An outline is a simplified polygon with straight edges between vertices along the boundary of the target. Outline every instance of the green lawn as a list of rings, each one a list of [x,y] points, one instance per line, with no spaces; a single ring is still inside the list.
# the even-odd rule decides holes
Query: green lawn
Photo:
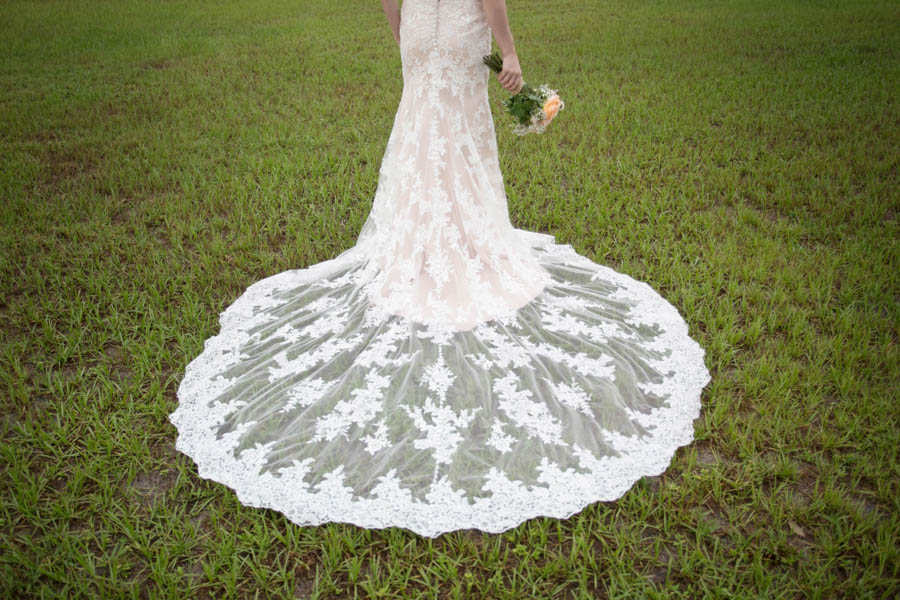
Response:
[[[512,221],[517,227],[551,233],[578,252],[650,284],[680,309],[704,349],[711,375],[693,445],[680,449],[666,474],[640,483],[617,502],[594,504],[569,520],[536,519],[502,535],[457,531],[429,541],[402,529],[364,530],[348,525],[297,527],[278,512],[243,507],[228,488],[198,477],[193,461],[174,450],[175,430],[167,420],[185,366],[218,331],[218,314],[258,279],[332,258],[353,244],[369,209],[402,86],[398,51],[376,0],[197,2],[7,1],[0,4],[0,403],[0,597],[5,598],[733,598],[889,598],[900,594],[900,349],[900,192],[900,7],[896,2],[752,0],[643,1],[507,0],[526,80],[559,88],[567,106],[544,136],[515,139],[499,106],[504,93],[494,82],[491,91]]]

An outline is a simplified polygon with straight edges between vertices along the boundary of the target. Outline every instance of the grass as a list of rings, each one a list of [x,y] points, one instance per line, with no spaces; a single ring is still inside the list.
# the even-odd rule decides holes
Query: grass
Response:
[[[536,519],[500,536],[462,530],[429,541],[401,529],[370,530],[339,524],[301,529],[277,512],[243,507],[226,487],[198,478],[193,462],[174,450],[175,430],[167,421],[184,367],[218,330],[217,315],[255,280],[331,258],[353,244],[369,208],[402,85],[396,49],[377,2],[111,2],[7,1],[0,6],[4,35],[0,73],[0,400],[1,404],[0,595],[5,598],[886,598],[900,595],[900,481],[898,395],[900,264],[898,148],[900,144],[900,10],[893,1],[509,1],[510,19],[527,80],[557,87],[568,104],[545,136],[515,139],[500,112],[500,86],[491,89],[511,218],[517,227],[551,233],[580,253],[650,284],[680,309],[706,353],[711,375],[693,445],[680,449],[667,473],[641,482],[617,502],[595,504],[568,520]]]

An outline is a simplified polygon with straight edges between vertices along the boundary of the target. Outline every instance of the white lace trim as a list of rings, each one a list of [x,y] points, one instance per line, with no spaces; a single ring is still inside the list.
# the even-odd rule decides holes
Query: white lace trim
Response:
[[[450,530],[473,528],[497,534],[536,516],[567,518],[593,502],[619,499],[640,477],[658,475],[667,468],[676,449],[692,441],[693,422],[699,414],[701,391],[711,378],[703,362],[704,350],[688,336],[687,325],[675,308],[646,284],[579,256],[570,246],[553,244],[553,237],[517,230],[524,240],[543,250],[543,256],[561,264],[574,264],[594,270],[596,276],[621,286],[616,296],[638,302],[632,320],[659,325],[658,346],[671,351],[664,366],[671,375],[651,391],[668,396],[668,403],[650,414],[633,413],[635,420],[654,427],[653,436],[626,436],[606,430],[604,439],[621,455],[598,458],[578,445],[573,446],[582,472],[561,468],[544,456],[538,468],[538,484],[524,485],[494,466],[489,470],[483,489],[492,495],[470,499],[444,476],[432,481],[424,500],[415,499],[392,470],[381,476],[368,497],[359,497],[343,483],[343,465],[333,468],[314,488],[304,481],[314,461],[310,457],[276,473],[262,472],[271,444],[244,449],[236,459],[232,452],[240,436],[256,422],[248,421],[218,439],[214,427],[243,403],[209,404],[229,383],[216,373],[242,359],[235,351],[248,340],[247,325],[255,322],[260,308],[278,306],[273,291],[321,278],[358,259],[358,253],[349,251],[334,259],[306,269],[287,271],[255,283],[220,315],[221,332],[206,341],[202,354],[189,364],[178,391],[180,406],[168,417],[178,430],[176,448],[197,462],[200,476],[230,486],[244,505],[276,509],[301,526],[343,521],[367,528],[403,527],[430,538]],[[417,447],[434,449],[437,463],[447,462],[458,439],[458,430],[472,419],[471,411],[455,411],[441,403],[454,374],[438,363],[424,377],[435,397],[411,416],[419,420],[426,435],[416,441]],[[502,404],[506,401],[513,420],[546,442],[558,441],[559,429],[536,398],[516,397],[516,381],[499,379],[495,386]],[[384,423],[378,420],[377,402],[369,406],[364,399],[362,406],[346,403],[332,421],[322,425],[322,436],[338,436],[351,423],[374,422],[377,433],[367,439],[370,454],[388,445]],[[507,452],[514,439],[497,424],[487,443]],[[564,399],[579,411],[585,399],[574,386],[563,390]],[[385,382],[372,374],[362,395],[372,399]],[[312,380],[303,384],[314,396],[301,396],[306,404],[325,388],[323,382]],[[518,360],[513,352],[504,361],[512,367]],[[425,423],[426,412],[435,418]]]

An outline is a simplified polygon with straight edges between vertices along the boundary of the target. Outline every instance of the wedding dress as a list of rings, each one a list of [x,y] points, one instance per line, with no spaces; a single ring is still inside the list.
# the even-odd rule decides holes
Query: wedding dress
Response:
[[[592,502],[617,499],[639,478],[664,472],[677,448],[691,442],[702,390],[709,381],[703,350],[691,337],[679,312],[646,284],[584,258],[551,236],[517,229],[510,222],[487,93],[490,72],[481,59],[491,49],[491,34],[480,0],[403,0],[401,8],[400,44],[403,91],[381,166],[372,208],[355,245],[333,259],[302,269],[288,270],[254,283],[220,315],[220,330],[188,366],[178,389],[179,407],[168,417],[178,430],[176,448],[196,461],[200,476],[230,486],[244,505],[276,509],[301,526],[341,521],[368,528],[402,527],[428,537],[464,527],[499,533],[535,516],[568,517]]]

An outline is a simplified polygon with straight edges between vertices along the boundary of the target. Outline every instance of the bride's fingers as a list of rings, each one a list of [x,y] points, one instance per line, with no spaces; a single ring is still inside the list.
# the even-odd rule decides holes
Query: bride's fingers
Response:
[[[505,89],[513,93],[517,93],[523,85],[523,80],[521,74],[515,73],[504,70],[497,74],[498,80]]]

